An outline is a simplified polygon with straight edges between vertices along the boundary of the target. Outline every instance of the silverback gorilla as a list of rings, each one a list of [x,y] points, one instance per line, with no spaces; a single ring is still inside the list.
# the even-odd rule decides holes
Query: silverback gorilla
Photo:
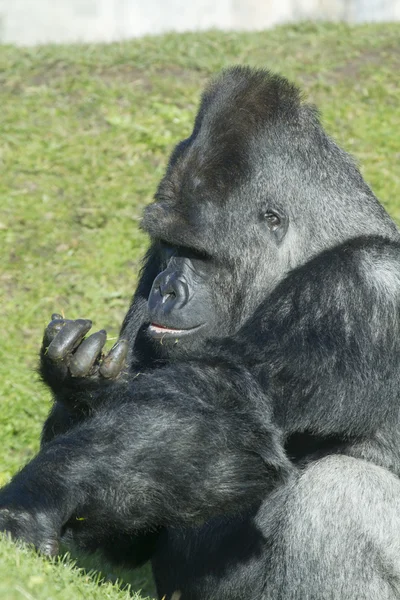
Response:
[[[303,102],[298,89],[283,78],[260,70],[232,67],[215,80],[204,93],[191,136],[176,146],[152,204],[145,211],[142,227],[152,238],[136,292],[122,327],[120,340],[104,358],[105,331],[86,336],[92,324],[88,319],[67,320],[55,314],[45,332],[41,356],[41,375],[54,394],[54,406],[44,427],[40,452],[0,493],[0,528],[50,554],[56,553],[60,539],[70,539],[89,551],[100,548],[112,560],[134,566],[151,559],[160,598],[188,600],[382,600],[400,598],[400,401],[400,243],[398,230],[361,176],[353,161],[323,132],[316,110]]]

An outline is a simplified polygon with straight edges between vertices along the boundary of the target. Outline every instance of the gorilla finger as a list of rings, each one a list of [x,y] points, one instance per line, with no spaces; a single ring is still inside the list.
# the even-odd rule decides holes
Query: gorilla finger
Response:
[[[64,321],[64,324],[50,344],[47,350],[47,356],[52,360],[58,360],[62,359],[70,352],[71,352],[91,328],[92,324],[91,320],[81,319],[71,320]]]
[[[37,549],[39,553],[45,556],[52,557],[56,556],[59,552],[59,542],[55,539],[49,539],[39,544]]]
[[[47,326],[44,333],[44,338],[43,342],[46,347],[50,344],[59,332],[64,326],[67,320],[63,319],[60,315],[53,314],[51,322]]]
[[[72,377],[83,377],[89,374],[107,339],[107,335],[105,330],[101,330],[89,336],[89,337],[82,342],[72,357],[70,361],[69,367]]]
[[[117,377],[121,371],[124,366],[128,352],[129,347],[128,345],[128,341],[124,339],[121,339],[112,347],[107,356],[104,360],[100,368],[100,373],[103,377],[108,379]]]

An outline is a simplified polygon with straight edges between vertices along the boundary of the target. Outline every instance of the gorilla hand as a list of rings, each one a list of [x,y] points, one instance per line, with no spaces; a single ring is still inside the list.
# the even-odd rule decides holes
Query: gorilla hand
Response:
[[[0,491],[0,531],[9,534],[13,539],[17,539],[29,544],[34,545],[36,549],[44,555],[53,556],[58,553],[61,524],[55,512],[47,509],[43,509],[36,508],[27,490],[21,488],[13,481]]]
[[[53,314],[51,321],[45,330],[41,352],[41,365],[40,370],[43,379],[55,393],[61,386],[76,388],[77,384],[84,387],[85,380],[90,380],[86,383],[94,383],[94,380],[104,378],[109,380],[117,378],[122,372],[126,363],[126,358],[128,350],[128,342],[121,338],[105,356],[102,351],[106,340],[106,332],[101,330],[85,338],[92,325],[91,321],[86,319],[68,320],[57,314]]]
[[[41,514],[35,515],[27,511],[13,507],[7,508],[0,508],[0,531],[7,533],[14,539],[17,539],[34,545],[36,549],[44,555],[53,556],[57,554],[59,549],[59,537],[55,532],[50,520],[51,519],[47,519],[47,515]]]
[[[42,445],[50,441],[55,437],[67,431],[78,422],[86,418],[108,398],[106,390],[114,385],[116,378],[120,379],[125,371],[126,359],[128,351],[128,342],[121,338],[106,355],[102,352],[106,339],[106,333],[103,329],[85,338],[91,327],[93,322],[83,319],[71,320],[65,319],[60,315],[54,314],[51,321],[45,330],[40,356],[40,375],[45,384],[50,387],[55,401],[42,430]],[[95,393],[99,388],[105,393],[100,395]]]
[[[35,546],[41,553],[52,556],[58,553],[60,539],[65,525],[72,517],[79,506],[83,506],[86,495],[85,488],[82,484],[82,471],[76,473],[77,477],[75,483],[65,477],[71,455],[76,458],[82,449],[76,447],[75,439],[65,435],[60,437],[54,442],[45,444],[35,458],[22,468],[5,487],[0,490],[0,531],[7,533],[13,538]],[[57,468],[54,468],[53,460],[57,463]]]

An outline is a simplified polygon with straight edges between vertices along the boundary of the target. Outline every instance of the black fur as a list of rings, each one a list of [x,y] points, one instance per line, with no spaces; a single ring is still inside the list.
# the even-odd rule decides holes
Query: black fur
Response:
[[[116,379],[105,380],[96,368],[80,379],[71,377],[68,364],[76,345],[57,361],[48,358],[49,330],[42,350],[41,375],[54,392],[55,405],[44,429],[42,451],[0,493],[2,528],[52,554],[61,535],[69,536],[88,551],[101,547],[110,558],[133,566],[151,557],[160,598],[191,600],[240,600],[244,599],[400,598],[400,548],[388,569],[379,568],[374,557],[395,544],[391,537],[399,529],[395,509],[399,476],[400,240],[398,231],[361,176],[353,161],[323,132],[316,110],[303,102],[298,90],[284,79],[264,71],[236,68],[226,71],[205,91],[191,136],[175,148],[153,204],[146,209],[142,225],[152,238],[137,289],[120,334],[129,342],[128,365]],[[375,505],[381,492],[385,503],[385,519]],[[355,529],[357,536],[349,540],[346,532]],[[148,327],[156,313],[158,327]],[[201,314],[201,328],[191,328]]]

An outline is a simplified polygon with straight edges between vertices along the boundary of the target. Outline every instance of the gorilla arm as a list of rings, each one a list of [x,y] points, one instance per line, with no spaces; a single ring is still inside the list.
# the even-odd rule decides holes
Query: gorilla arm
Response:
[[[147,349],[146,338],[142,336],[138,345],[137,338],[140,329],[147,317],[147,299],[155,276],[160,272],[163,261],[163,252],[158,244],[153,244],[146,254],[138,285],[120,332],[119,340],[105,357],[102,352],[106,339],[106,332],[101,330],[84,339],[92,325],[92,321],[85,319],[69,320],[55,314],[45,331],[40,354],[40,363],[39,372],[42,380],[51,390],[54,400],[52,409],[44,425],[42,436],[42,443],[46,443],[87,417],[101,393],[101,397],[107,396],[115,381],[128,374],[129,369],[134,374],[140,370],[142,362],[147,360],[146,353]]]
[[[243,511],[260,501],[266,493],[288,477],[292,468],[282,449],[279,432],[269,419],[269,404],[248,372],[225,365],[188,363],[169,366],[141,376],[131,383],[115,383],[110,393],[113,398],[92,416],[46,444],[35,458],[0,493],[0,528],[35,545],[45,553],[56,553],[60,532],[83,517],[88,526],[128,534],[137,530],[178,523],[196,524],[214,515]]]
[[[289,274],[234,337],[224,340],[214,351],[232,361],[239,360],[250,369],[273,402],[274,420],[287,436],[296,433],[306,433],[322,437],[337,436],[343,440],[352,443],[358,440],[372,440],[377,436],[388,443],[391,428],[396,428],[399,422],[400,354],[400,244],[372,237],[356,239],[324,253]],[[397,469],[400,469],[400,456],[397,456]]]

